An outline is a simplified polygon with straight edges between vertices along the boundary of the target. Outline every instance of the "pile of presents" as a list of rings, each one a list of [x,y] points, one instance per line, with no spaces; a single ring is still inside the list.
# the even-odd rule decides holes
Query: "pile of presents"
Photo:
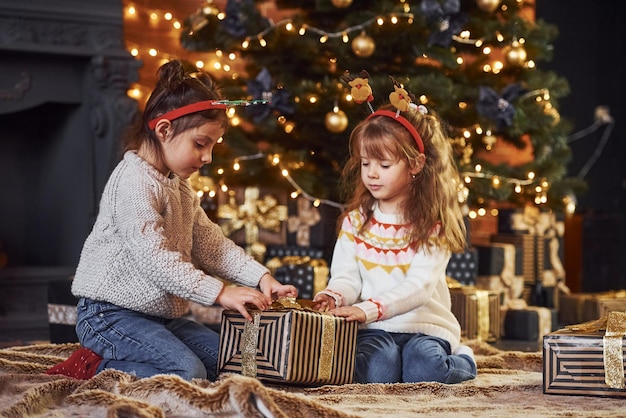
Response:
[[[553,213],[531,210],[500,211],[495,230],[482,229],[470,223],[470,234],[477,234],[466,251],[452,256],[446,271],[451,295],[452,309],[461,324],[463,339],[493,342],[503,339],[543,342],[544,360],[544,393],[624,396],[623,341],[626,331],[626,291],[595,293],[571,293],[565,283],[565,272],[562,264],[564,225]],[[219,331],[222,338],[219,363],[221,370],[259,377],[263,380],[311,384],[339,384],[351,382],[354,362],[356,326],[332,315],[316,312],[304,303],[327,284],[338,211],[325,212],[304,198],[290,200],[274,197],[256,188],[245,188],[222,202],[215,214],[225,233],[268,267],[279,281],[295,285],[299,290],[299,300],[284,300],[270,311],[255,312],[253,321],[247,321],[237,312],[214,307],[192,306],[191,316]],[[69,284],[64,282],[62,292],[52,283],[49,309],[51,316],[51,342],[67,342],[66,334],[59,341],[59,328],[52,332],[56,315],[63,311],[54,300],[69,295]],[[71,326],[65,317],[60,319],[66,325]]]

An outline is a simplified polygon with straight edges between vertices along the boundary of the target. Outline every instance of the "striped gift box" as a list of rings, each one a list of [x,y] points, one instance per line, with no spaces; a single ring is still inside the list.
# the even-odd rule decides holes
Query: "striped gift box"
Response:
[[[545,335],[543,341],[543,392],[547,394],[620,397],[626,397],[626,389],[615,389],[608,386],[605,380],[604,353],[603,338],[606,333],[602,331],[584,332],[574,332],[564,329]],[[626,348],[626,338],[622,343],[622,354]]]
[[[229,372],[252,376],[268,381],[315,385],[320,384],[342,384],[351,383],[353,379],[356,344],[357,322],[346,322],[345,319],[309,310],[289,309],[279,309],[254,313],[254,321],[246,321],[239,312],[232,310],[225,310],[222,315],[218,369],[220,373]]]
[[[461,326],[461,337],[468,339],[476,339],[490,342],[494,342],[500,339],[501,331],[501,307],[502,292],[478,289],[472,286],[464,286],[457,288],[450,288],[451,302],[451,309]]]

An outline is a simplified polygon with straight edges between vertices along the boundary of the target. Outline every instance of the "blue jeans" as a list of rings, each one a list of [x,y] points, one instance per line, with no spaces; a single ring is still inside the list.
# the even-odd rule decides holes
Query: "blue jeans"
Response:
[[[397,333],[391,333],[376,329],[359,329],[357,336],[357,341],[355,371],[355,381],[359,383],[404,383],[432,381],[444,383],[457,383],[475,378],[477,373],[474,361],[466,355],[452,355],[449,342],[440,338],[421,334]]]
[[[198,378],[214,380],[217,378],[217,368],[219,345],[219,334],[201,324],[185,318],[168,319],[147,315],[120,307],[110,303],[81,298],[78,303],[76,331],[81,345],[92,350],[103,358],[97,372],[107,369],[115,369],[129,373],[141,378],[161,374],[175,374],[187,380]]]

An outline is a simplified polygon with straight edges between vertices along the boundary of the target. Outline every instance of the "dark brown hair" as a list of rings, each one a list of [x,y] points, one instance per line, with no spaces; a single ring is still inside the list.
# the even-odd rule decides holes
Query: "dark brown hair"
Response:
[[[160,156],[160,147],[154,131],[147,126],[149,121],[172,110],[197,102],[222,99],[219,91],[209,74],[199,69],[195,65],[183,60],[173,60],[161,66],[157,72],[157,83],[148,100],[140,121],[136,125],[126,140],[124,151],[136,150],[144,143]],[[229,125],[226,113],[221,109],[211,109],[186,115],[172,121],[173,136],[188,129],[197,127],[207,122],[214,121],[221,122],[224,129]]]

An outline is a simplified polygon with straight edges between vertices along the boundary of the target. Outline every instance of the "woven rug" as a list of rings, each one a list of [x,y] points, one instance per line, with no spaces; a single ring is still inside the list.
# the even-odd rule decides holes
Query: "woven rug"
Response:
[[[78,347],[74,344],[47,344],[13,347],[0,350],[0,417],[105,417],[109,418],[146,417],[278,417],[282,418],[319,417],[335,418],[360,417],[366,418],[423,416],[432,417],[604,417],[626,416],[626,401],[617,398],[547,395],[542,393],[542,354],[498,350],[485,343],[468,342],[475,350],[479,371],[477,379],[454,385],[434,383],[404,384],[350,384],[338,386],[304,387],[271,384],[234,374],[222,375],[218,381],[198,380],[187,382],[177,377],[161,375],[141,380],[122,372],[107,370],[86,381],[44,374],[45,369],[65,359]]]

